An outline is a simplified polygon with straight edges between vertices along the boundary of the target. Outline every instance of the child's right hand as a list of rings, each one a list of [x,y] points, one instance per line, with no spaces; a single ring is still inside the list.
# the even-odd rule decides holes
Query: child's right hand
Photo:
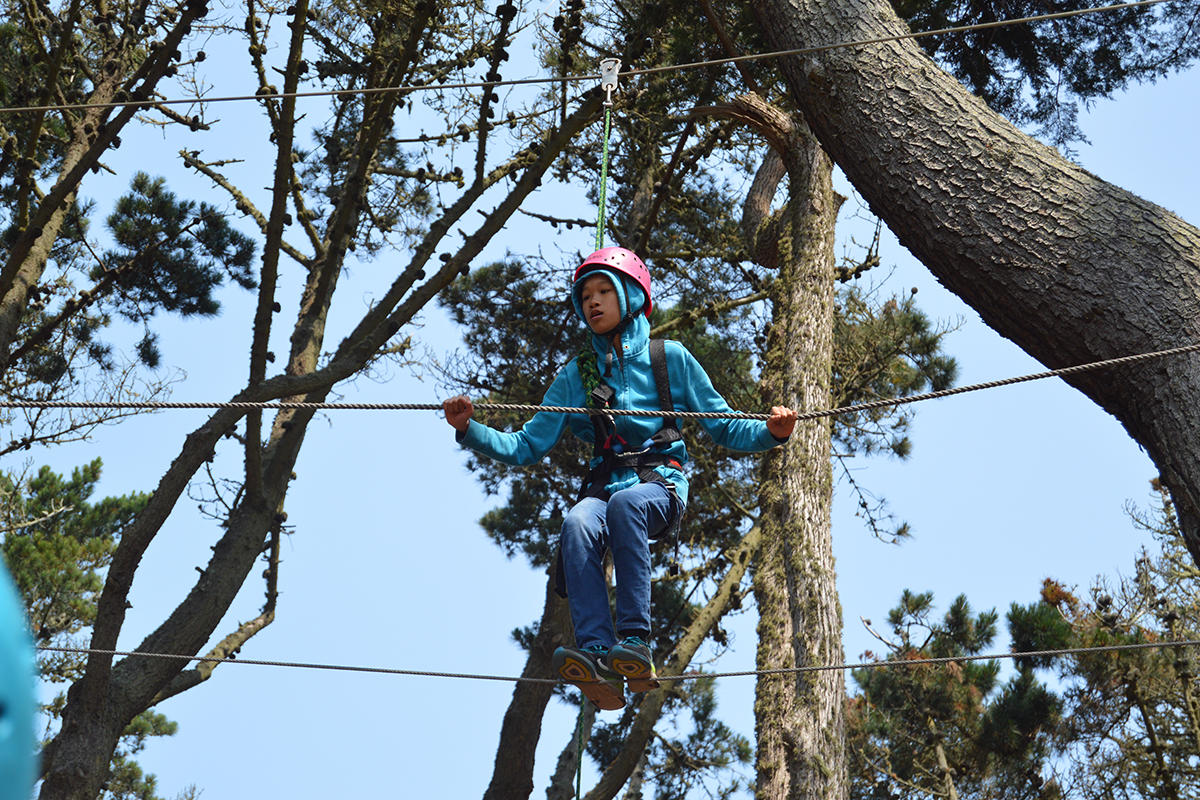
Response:
[[[460,395],[444,400],[443,407],[447,422],[459,432],[465,432],[473,415],[473,405],[468,397]]]

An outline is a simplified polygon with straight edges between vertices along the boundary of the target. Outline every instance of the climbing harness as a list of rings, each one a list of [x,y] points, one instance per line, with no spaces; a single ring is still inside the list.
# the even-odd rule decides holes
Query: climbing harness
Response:
[[[652,437],[644,441],[639,449],[628,449],[629,443],[617,432],[610,404],[615,394],[614,390],[600,379],[595,352],[589,349],[578,356],[577,362],[588,399],[588,406],[604,413],[590,415],[593,426],[593,460],[600,459],[588,472],[581,486],[579,498],[596,497],[607,499],[606,485],[610,482],[613,471],[620,468],[632,469],[642,482],[663,482],[662,476],[655,471],[656,467],[669,466],[682,470],[682,463],[667,455],[664,450],[682,438],[672,402],[664,339],[652,339],[649,343],[650,362],[659,402],[659,411],[663,412],[664,424]],[[667,484],[675,503],[674,488]],[[670,528],[661,535],[671,533]]]
[[[660,411],[664,413],[664,426],[637,449],[628,449],[629,443],[616,431],[615,420],[609,406],[616,392],[600,379],[595,352],[589,348],[578,356],[577,362],[588,399],[588,407],[605,412],[591,415],[593,427],[593,460],[599,459],[598,463],[590,469],[580,489],[579,500],[589,496],[607,499],[605,488],[615,469],[624,468],[633,470],[642,482],[663,481],[662,476],[655,471],[656,467],[669,466],[682,470],[682,463],[663,452],[668,446],[682,439],[672,403],[664,340],[652,339],[649,343],[651,369],[657,391]]]
[[[669,466],[682,471],[682,463],[663,452],[669,445],[682,439],[678,420],[673,409],[664,340],[652,339],[649,343],[650,362],[659,402],[658,413],[664,417],[664,426],[635,450],[627,450],[628,442],[616,432],[615,420],[609,405],[616,392],[601,380],[595,351],[589,347],[579,353],[576,360],[589,409],[596,413],[590,415],[593,427],[593,465],[582,479],[576,502],[592,496],[608,501],[609,495],[606,489],[614,470],[622,468],[634,470],[641,482],[658,482],[665,486],[671,498],[671,513],[667,525],[660,530],[647,532],[652,540],[672,544],[674,549],[669,568],[669,575],[679,575],[679,530],[685,508],[673,485],[656,471],[656,467]],[[555,589],[561,597],[567,597],[561,549],[556,556]]]

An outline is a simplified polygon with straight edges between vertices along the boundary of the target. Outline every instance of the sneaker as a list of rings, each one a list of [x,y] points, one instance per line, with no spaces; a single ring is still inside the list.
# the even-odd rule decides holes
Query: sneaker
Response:
[[[627,680],[631,691],[636,692],[643,692],[658,688],[660,684],[656,679],[656,674],[649,645],[638,636],[628,636],[610,650],[608,654],[607,665],[611,670]]]
[[[605,648],[598,646],[593,646],[585,650],[573,648],[559,647],[555,650],[552,663],[555,671],[563,680],[580,688],[584,695],[600,710],[616,710],[622,708],[625,704],[623,685],[619,677],[613,674],[604,662]]]

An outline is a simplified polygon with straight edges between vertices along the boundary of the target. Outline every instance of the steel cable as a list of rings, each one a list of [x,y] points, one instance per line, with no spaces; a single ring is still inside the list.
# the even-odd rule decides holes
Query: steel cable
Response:
[[[29,106],[0,107],[0,114],[78,110],[93,108],[149,107],[167,105],[267,100],[273,99],[326,97],[476,88],[489,89],[509,86],[562,83],[599,80],[602,76],[598,74],[544,77],[496,81],[446,83],[352,89],[287,92],[260,92],[248,95],[162,99],[144,99],[102,103],[75,103]],[[778,51],[630,70],[619,73],[619,78],[726,65],[741,62],[817,53],[831,50],[930,37],[937,35],[967,32],[1035,22],[1061,19],[1095,13],[1108,12],[1155,5],[1180,0],[1138,0],[1131,2],[936,29]]]
[[[1068,655],[1085,655],[1200,646],[1200,640],[1145,642],[1001,653],[920,658],[906,658],[886,660],[721,672],[687,672],[674,675],[657,675],[659,682],[680,682],[692,680],[743,677],[778,676],[830,671],[947,665],[951,663],[1028,658],[1047,658]],[[171,659],[202,663],[229,663],[249,665],[408,676],[494,681],[517,683],[567,684],[564,680],[557,678],[499,675],[306,662],[215,657],[106,649],[38,646],[39,651],[93,655]]]

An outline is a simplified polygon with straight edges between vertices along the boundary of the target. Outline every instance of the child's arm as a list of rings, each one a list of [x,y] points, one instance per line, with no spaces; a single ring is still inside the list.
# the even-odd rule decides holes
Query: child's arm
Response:
[[[771,408],[771,416],[767,421],[727,418],[700,420],[700,424],[719,445],[743,452],[761,452],[779,445],[789,437],[795,426],[797,413],[783,405]],[[669,342],[668,355],[675,349],[680,365],[679,373],[685,377],[682,388],[685,408],[679,410],[733,412],[727,402],[716,390],[704,369],[686,347],[676,342]]]
[[[461,444],[483,455],[506,464],[517,466],[538,462],[558,442],[567,426],[566,415],[560,413],[538,412],[518,430],[511,432],[499,431],[473,419],[473,405],[467,397],[459,396],[444,401],[443,406],[447,421],[456,431],[456,440]],[[572,362],[555,378],[542,401],[542,405],[575,407],[583,405],[581,383]]]

